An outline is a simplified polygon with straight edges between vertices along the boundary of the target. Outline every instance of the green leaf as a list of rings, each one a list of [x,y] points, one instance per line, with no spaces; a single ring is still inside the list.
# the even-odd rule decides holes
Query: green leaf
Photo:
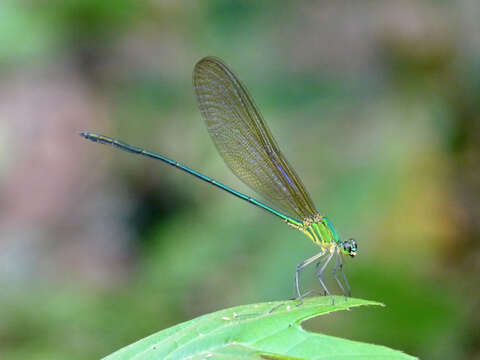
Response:
[[[314,317],[336,311],[364,305],[383,305],[376,302],[350,298],[336,297],[333,305],[330,297],[307,298],[300,307],[298,300],[254,304],[240,306],[205,315],[158,332],[121,349],[105,358],[109,360],[128,359],[142,360],[147,359],[190,359],[235,360],[250,359],[257,360],[344,359],[416,359],[399,351],[382,346],[363,343],[305,331],[300,326],[301,322]]]

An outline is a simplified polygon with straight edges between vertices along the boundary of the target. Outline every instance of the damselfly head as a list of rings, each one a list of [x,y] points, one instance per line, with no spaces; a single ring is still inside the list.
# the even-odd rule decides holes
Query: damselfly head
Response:
[[[343,253],[352,257],[355,257],[358,248],[357,243],[355,239],[351,238],[342,242],[342,253]]]

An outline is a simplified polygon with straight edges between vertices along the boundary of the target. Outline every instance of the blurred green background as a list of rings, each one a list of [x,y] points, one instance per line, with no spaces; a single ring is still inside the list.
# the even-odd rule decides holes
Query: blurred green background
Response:
[[[267,214],[165,165],[87,142],[75,134],[80,130],[98,131],[167,155],[237,189],[252,194],[230,172],[214,149],[197,108],[191,83],[192,66],[203,56],[216,55],[228,63],[247,85],[284,152],[302,178],[321,213],[328,215],[343,237],[355,236],[359,244],[359,255],[345,264],[354,296],[384,302],[386,309],[367,308],[331,315],[307,322],[306,328],[346,338],[389,346],[426,359],[480,359],[480,240],[480,21],[480,3],[475,0],[443,1],[225,1],[112,0],[2,1],[0,7],[0,352],[2,359],[96,359],[151,333],[211,311],[235,305],[292,297],[294,266],[319,250],[306,237]],[[320,289],[311,269],[303,275],[303,288]]]

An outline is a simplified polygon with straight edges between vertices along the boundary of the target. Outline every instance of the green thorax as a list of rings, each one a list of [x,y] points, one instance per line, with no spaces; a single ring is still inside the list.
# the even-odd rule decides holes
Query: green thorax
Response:
[[[326,217],[317,214],[312,218],[308,218],[303,221],[302,226],[298,228],[304,233],[315,243],[320,246],[325,246],[337,244],[340,244],[340,239],[332,224]]]

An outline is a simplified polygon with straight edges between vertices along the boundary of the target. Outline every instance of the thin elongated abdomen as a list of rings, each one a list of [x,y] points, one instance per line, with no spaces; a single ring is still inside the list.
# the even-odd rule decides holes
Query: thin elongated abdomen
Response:
[[[110,137],[91,132],[80,132],[81,136],[91,141],[113,146],[128,152],[162,161],[179,169],[227,192],[239,198],[263,209],[280,218],[288,223],[296,225],[302,225],[299,221],[288,216],[249,196],[239,192],[209,177],[178,162],[164,156],[141,148]]]

